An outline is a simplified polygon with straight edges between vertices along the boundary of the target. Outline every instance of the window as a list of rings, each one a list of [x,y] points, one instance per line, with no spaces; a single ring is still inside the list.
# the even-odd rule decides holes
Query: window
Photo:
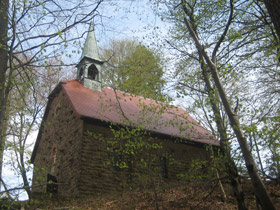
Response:
[[[56,162],[57,150],[57,146],[55,143],[52,148],[50,156],[51,163],[53,166]]]
[[[116,151],[114,151],[113,154],[113,166],[114,170],[119,171],[121,170],[120,163],[121,165],[121,159],[120,154]]]
[[[99,73],[97,68],[93,63],[88,69],[88,78],[94,80],[98,80],[99,78],[98,77],[98,73]]]
[[[54,174],[55,172],[56,163],[57,155],[57,146],[58,145],[54,144],[51,151],[50,156],[51,170],[51,172],[49,173]]]
[[[167,158],[165,157],[161,157],[160,160],[160,169],[161,175],[162,177],[167,179],[168,177],[168,171],[167,162]]]
[[[79,78],[82,79],[84,72],[84,67],[81,67],[79,73]]]
[[[57,194],[58,192],[58,186],[56,177],[50,174],[47,174],[47,190],[46,188],[47,193]]]

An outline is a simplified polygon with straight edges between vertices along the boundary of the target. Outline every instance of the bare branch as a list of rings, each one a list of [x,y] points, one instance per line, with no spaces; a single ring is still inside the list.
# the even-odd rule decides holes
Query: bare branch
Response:
[[[230,14],[226,25],[223,33],[217,43],[212,53],[212,62],[216,63],[216,54],[222,42],[224,41],[225,37],[226,36],[230,26],[233,18],[233,14],[234,8],[233,0],[230,0]]]

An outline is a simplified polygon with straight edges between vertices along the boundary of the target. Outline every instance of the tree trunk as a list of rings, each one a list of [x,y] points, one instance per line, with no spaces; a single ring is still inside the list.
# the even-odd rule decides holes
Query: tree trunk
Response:
[[[8,99],[6,88],[6,75],[8,67],[8,57],[7,40],[8,20],[8,16],[9,0],[1,0],[0,3],[0,175],[2,178],[2,166],[4,146],[5,136],[5,129],[6,107]]]
[[[20,167],[21,175],[23,180],[24,188],[26,191],[28,195],[29,200],[31,197],[31,192],[27,176],[27,173],[25,168],[24,157],[24,153],[21,153],[20,156],[20,161],[21,165]]]
[[[280,12],[279,14],[280,8],[280,1],[278,0],[263,0],[270,16],[276,32],[278,39],[278,45],[280,41]]]
[[[220,111],[217,105],[220,101],[217,95],[216,94],[216,90],[212,88],[212,86],[209,79],[207,68],[202,58],[202,55],[200,55],[200,60],[203,78],[204,81],[206,85],[206,90],[207,90],[211,105],[214,116],[214,120],[217,126],[220,137],[221,152],[224,158],[225,163],[226,173],[228,174],[234,194],[238,204],[238,209],[241,210],[248,210],[247,206],[245,202],[243,190],[239,180],[239,177],[236,165],[235,164],[231,157],[226,129],[223,123]]]
[[[230,1],[231,5],[231,13],[223,33],[216,45],[213,51],[212,56],[212,61],[204,49],[195,31],[194,30],[192,25],[186,17],[184,20],[185,24],[190,34],[190,35],[194,42],[199,53],[203,56],[210,71],[215,85],[218,91],[223,105],[230,122],[232,128],[236,136],[240,146],[247,169],[257,196],[260,201],[263,210],[274,210],[275,207],[271,200],[270,196],[269,196],[265,187],[258,173],[255,161],[250,151],[248,146],[246,137],[244,135],[240,126],[239,118],[233,110],[223,86],[220,80],[216,64],[216,54],[220,45],[228,31],[233,15],[233,1]],[[183,9],[186,15],[188,15],[188,13],[185,0],[182,0]]]
[[[275,208],[272,202],[262,181],[258,173],[258,170],[256,164],[248,146],[246,137],[244,135],[241,129],[239,120],[238,116],[234,112],[230,104],[222,84],[221,83],[217,70],[216,65],[211,62],[207,64],[210,66],[212,76],[219,93],[221,99],[224,107],[229,118],[230,123],[233,130],[237,138],[244,158],[249,175],[252,181],[252,183],[255,189],[257,197],[259,198],[261,205],[263,209],[272,210],[276,209]]]

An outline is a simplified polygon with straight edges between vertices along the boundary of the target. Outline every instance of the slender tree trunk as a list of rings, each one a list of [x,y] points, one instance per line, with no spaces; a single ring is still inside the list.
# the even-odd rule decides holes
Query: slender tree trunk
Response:
[[[263,0],[270,16],[275,29],[276,33],[278,37],[278,44],[280,44],[280,13],[279,14],[280,8],[280,1],[278,0]]]
[[[24,156],[23,151],[20,155],[20,159],[21,167],[20,165],[21,175],[23,180],[24,188],[26,191],[28,195],[29,200],[31,197],[31,192],[27,176],[27,172],[26,172],[24,160]]]
[[[150,180],[152,187],[153,192],[154,194],[155,202],[155,206],[156,210],[159,210],[158,199],[158,195],[157,190],[155,184],[155,182],[153,178],[153,172],[151,166],[151,157],[150,157],[151,155],[149,150],[148,168],[148,171]]]
[[[9,0],[1,0],[0,3],[0,175],[2,178],[2,169],[3,155],[5,139],[5,129],[6,107],[8,100],[8,98],[6,88],[6,75],[8,67],[8,57],[7,40],[8,20],[8,16]]]
[[[258,173],[258,170],[256,164],[248,146],[246,137],[244,135],[242,130],[241,129],[240,125],[239,118],[233,110],[230,104],[225,91],[219,77],[216,66],[215,64],[207,63],[210,67],[212,76],[219,93],[221,99],[224,107],[229,118],[230,123],[233,130],[237,138],[244,158],[249,175],[252,181],[252,183],[255,189],[257,197],[259,198],[261,205],[263,209],[271,210],[275,209],[275,208],[272,202],[262,181]],[[205,55],[207,54],[204,51]]]
[[[253,132],[252,136],[253,134],[252,139],[253,139],[257,154],[259,161],[260,168],[262,173],[263,178],[264,177],[266,176],[265,171],[263,166],[261,157],[259,147],[256,140],[255,132]]]
[[[184,19],[185,24],[194,42],[199,53],[203,56],[210,71],[215,85],[217,89],[222,102],[230,122],[232,128],[236,136],[240,146],[247,169],[257,196],[260,201],[263,210],[274,210],[275,207],[258,173],[257,167],[253,157],[249,149],[247,141],[240,126],[239,118],[232,108],[226,93],[222,84],[220,80],[216,64],[216,54],[228,30],[232,20],[233,14],[233,0],[231,0],[230,3],[231,8],[231,12],[223,33],[220,38],[215,47],[212,54],[212,60],[208,55],[204,49],[198,37],[196,32],[194,31],[193,26],[187,18]],[[182,0],[182,6],[186,16],[190,15],[186,7],[186,1]]]
[[[237,201],[239,210],[248,210],[247,206],[245,202],[243,190],[239,180],[239,177],[237,168],[234,162],[231,157],[226,129],[223,122],[220,112],[220,111],[217,105],[220,101],[217,95],[216,94],[216,90],[212,88],[212,86],[209,79],[207,68],[204,62],[203,63],[202,55],[200,55],[200,60],[203,78],[204,81],[206,85],[206,89],[208,93],[212,110],[214,114],[214,119],[217,126],[220,137],[220,141],[221,147],[220,147],[222,155],[224,156],[224,160],[226,171],[226,172],[229,176],[230,182],[231,180],[231,185],[234,192],[235,197]]]
[[[158,196],[155,184],[152,175],[153,177],[152,172],[152,170],[149,165],[149,173],[150,181],[152,185],[152,189],[154,194],[155,200],[155,204],[156,210],[159,210],[158,200]]]

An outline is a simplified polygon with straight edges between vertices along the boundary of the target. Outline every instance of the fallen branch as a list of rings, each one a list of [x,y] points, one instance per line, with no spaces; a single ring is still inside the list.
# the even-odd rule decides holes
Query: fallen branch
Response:
[[[216,183],[210,192],[203,198],[204,200],[208,198],[213,192],[214,190],[217,186],[219,182],[216,182]]]

